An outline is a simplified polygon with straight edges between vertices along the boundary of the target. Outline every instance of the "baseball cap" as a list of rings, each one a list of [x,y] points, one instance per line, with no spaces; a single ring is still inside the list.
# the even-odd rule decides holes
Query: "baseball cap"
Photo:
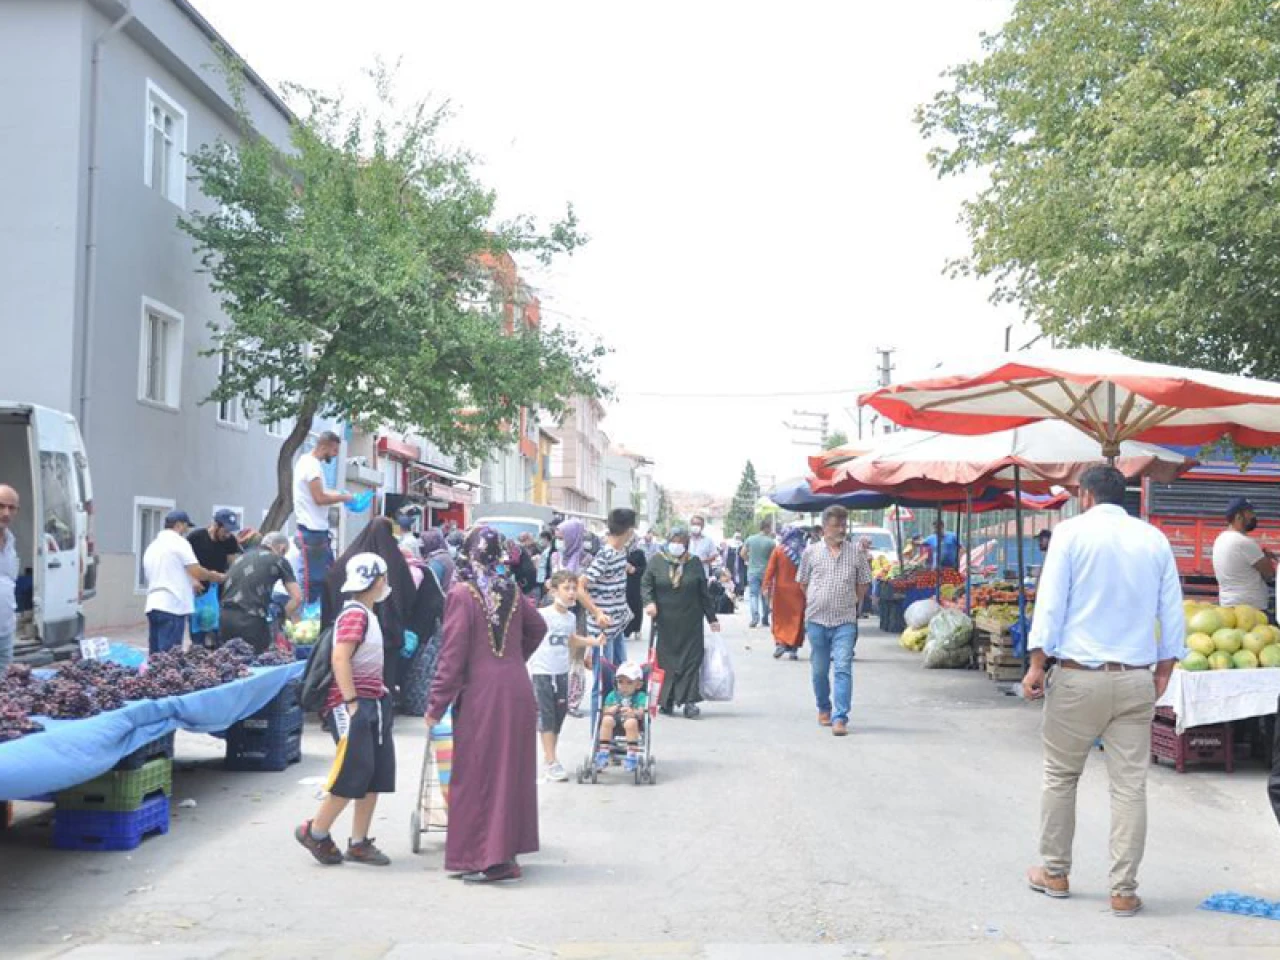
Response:
[[[643,670],[640,664],[632,661],[628,661],[619,666],[616,673],[617,678],[626,678],[638,683],[643,681]]]
[[[1228,502],[1225,513],[1226,520],[1231,521],[1239,513],[1246,510],[1256,512],[1254,505],[1246,497],[1234,497]]]
[[[235,533],[239,531],[240,527],[240,522],[238,517],[233,510],[223,508],[215,512],[213,519],[215,523],[231,533]]]
[[[377,579],[387,574],[387,566],[384,560],[376,554],[370,553],[361,553],[355,555],[348,560],[346,567],[346,578],[341,593],[359,593],[369,589]]]
[[[179,523],[186,523],[189,527],[193,525],[191,520],[187,512],[180,510],[172,510],[165,516],[165,527],[169,528]]]

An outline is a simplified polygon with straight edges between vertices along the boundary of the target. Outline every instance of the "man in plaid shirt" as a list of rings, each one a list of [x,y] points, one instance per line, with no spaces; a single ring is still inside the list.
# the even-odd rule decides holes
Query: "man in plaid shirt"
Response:
[[[822,540],[805,549],[796,579],[806,594],[806,634],[811,647],[811,672],[820,725],[831,726],[834,736],[847,736],[852,696],[852,664],[858,633],[858,612],[873,578],[867,554],[848,540],[848,511],[841,506],[830,506],[822,514]],[[831,674],[834,665],[834,711],[832,701]]]

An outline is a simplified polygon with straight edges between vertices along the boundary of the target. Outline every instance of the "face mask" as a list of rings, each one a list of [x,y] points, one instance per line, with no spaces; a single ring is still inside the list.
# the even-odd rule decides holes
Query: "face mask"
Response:
[[[555,542],[555,550],[559,552],[563,552],[565,548],[565,542],[561,539],[557,539]]]
[[[703,529],[703,527],[699,525],[695,525],[691,527],[691,531],[694,536],[701,536]]]
[[[498,564],[495,568],[495,572],[498,576],[502,576],[507,575],[508,569],[506,564]]]
[[[1256,516],[1248,520],[1245,525],[1245,532],[1252,532],[1256,530],[1259,522]]]
[[[376,602],[381,603],[388,599],[392,593],[392,589],[389,584],[385,584],[382,593]]]
[[[672,557],[678,558],[684,555],[687,549],[685,545],[677,542],[673,542],[668,545],[668,551]]]
[[[448,549],[449,554],[452,558],[456,558],[458,553],[458,547],[449,544]]]

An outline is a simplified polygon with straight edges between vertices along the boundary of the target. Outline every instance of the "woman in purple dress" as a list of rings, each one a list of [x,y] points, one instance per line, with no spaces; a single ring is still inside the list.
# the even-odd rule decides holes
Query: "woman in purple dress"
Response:
[[[526,664],[547,632],[546,622],[515,584],[498,532],[482,525],[469,534],[459,555],[455,581],[448,595],[444,623],[444,641],[425,719],[430,730],[452,705],[454,742],[445,866],[470,882],[518,881],[522,874],[515,857],[539,850],[536,753],[537,709]]]

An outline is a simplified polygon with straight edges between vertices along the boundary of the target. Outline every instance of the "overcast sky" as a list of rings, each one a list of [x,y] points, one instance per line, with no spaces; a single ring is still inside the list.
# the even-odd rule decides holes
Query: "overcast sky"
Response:
[[[328,90],[363,90],[359,74],[379,57],[400,62],[398,94],[451,100],[457,114],[446,135],[482,157],[484,180],[499,192],[503,213],[527,212],[551,219],[572,201],[592,241],[583,251],[529,277],[543,299],[545,319],[597,334],[614,349],[606,375],[619,391],[604,425],[612,441],[655,458],[659,480],[677,488],[730,493],[748,457],[768,480],[803,474],[807,452],[782,422],[805,423],[792,410],[828,411],[833,425],[855,436],[854,397],[874,380],[877,347],[895,347],[896,378],[920,375],[949,354],[1002,350],[1005,328],[1018,314],[990,306],[984,285],[942,276],[944,263],[968,249],[958,207],[977,184],[936,181],[911,115],[940,86],[940,71],[979,52],[979,31],[997,29],[1009,6],[1004,0],[838,0],[788,3],[652,2],[642,6],[592,2],[408,2],[404,0],[196,0],[200,10],[257,71],[274,84],[288,79]],[[815,397],[776,395],[839,390]]]

